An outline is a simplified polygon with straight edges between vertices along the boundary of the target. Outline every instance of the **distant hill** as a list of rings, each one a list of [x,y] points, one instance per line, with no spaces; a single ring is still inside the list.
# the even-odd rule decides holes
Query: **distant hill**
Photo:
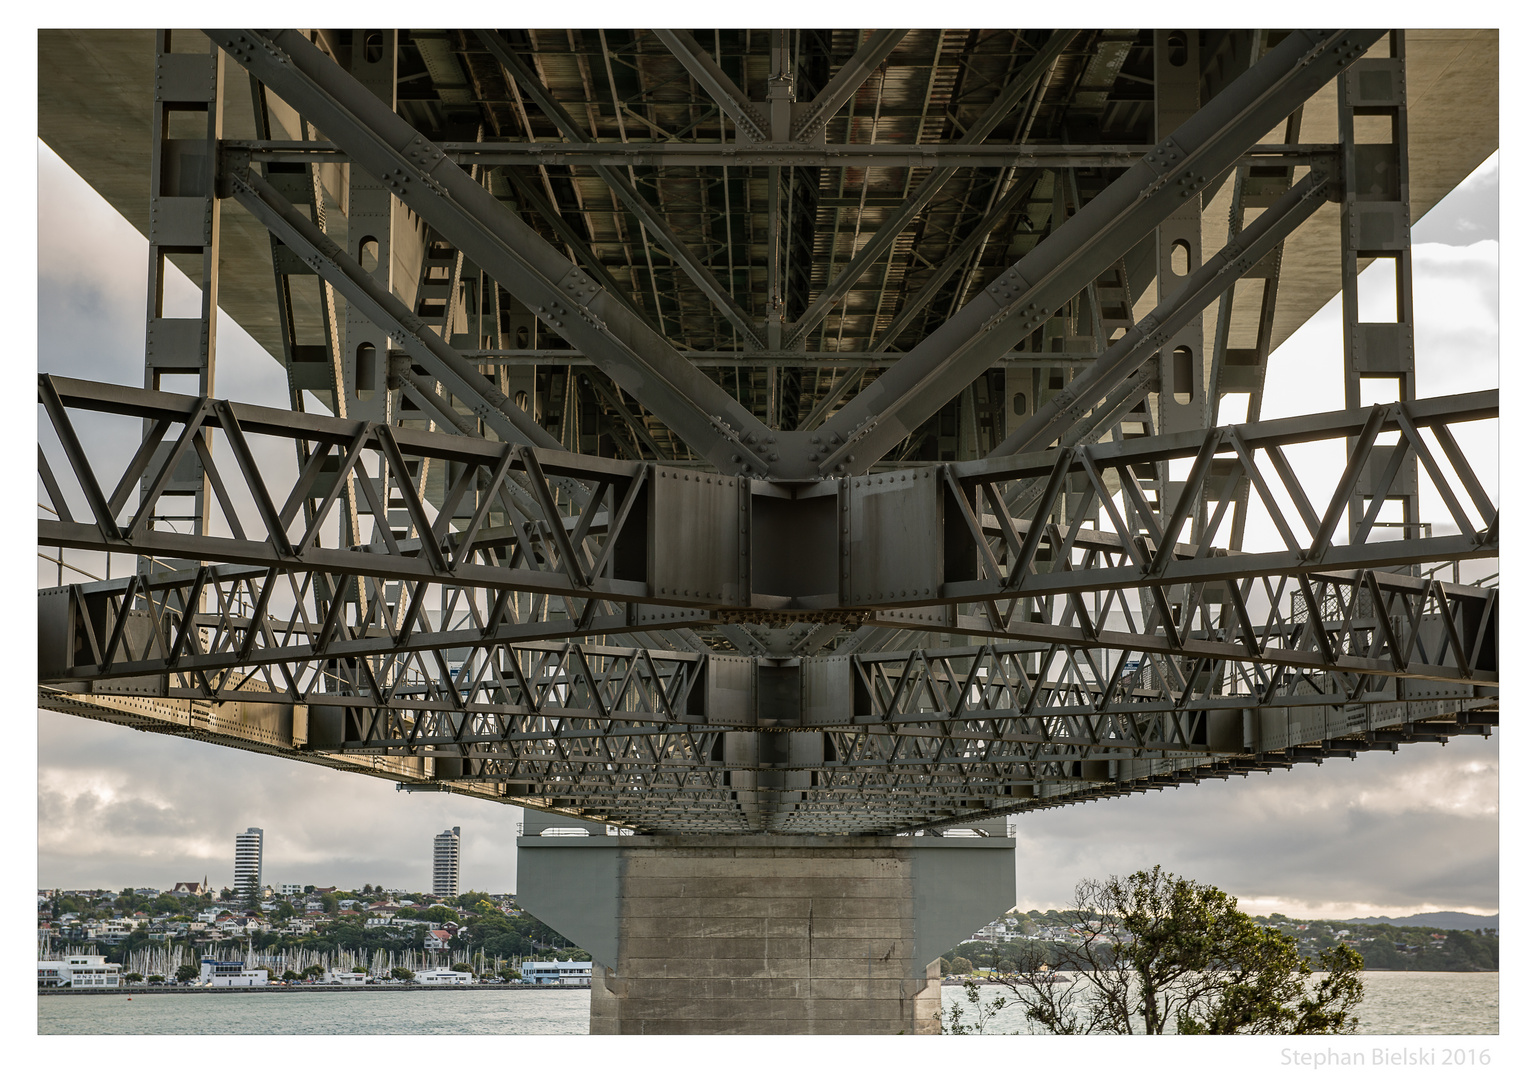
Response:
[[[1397,926],[1428,927],[1443,930],[1499,929],[1499,915],[1481,916],[1451,911],[1421,913],[1403,917],[1367,917],[1336,921],[1366,924],[1384,923]]]

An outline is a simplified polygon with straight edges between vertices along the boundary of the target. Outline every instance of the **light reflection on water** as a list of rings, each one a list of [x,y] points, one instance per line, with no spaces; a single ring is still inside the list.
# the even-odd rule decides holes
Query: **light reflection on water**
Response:
[[[1365,997],[1358,1009],[1359,1035],[1390,1035],[1499,1034],[1498,973],[1366,971],[1361,974],[1365,987]],[[984,1031],[988,1034],[1026,1033],[1027,1027],[1020,1011],[1012,1004],[991,1018]],[[947,1017],[955,1004],[966,1010],[965,1023],[971,1022],[971,1010],[961,986],[944,986],[941,1000]],[[991,1004],[1002,987],[981,986],[982,1003]]]

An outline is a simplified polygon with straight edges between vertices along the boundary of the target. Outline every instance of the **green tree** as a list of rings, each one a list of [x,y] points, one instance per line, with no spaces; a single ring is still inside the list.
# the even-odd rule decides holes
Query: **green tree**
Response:
[[[127,972],[122,977],[123,982],[130,984],[141,982],[145,978],[142,974],[135,972]]]
[[[147,982],[150,984],[161,984],[165,982],[164,976],[157,974],[152,974],[147,977]]]
[[[299,973],[288,969],[282,973],[282,980],[289,983],[300,981],[302,977]]]
[[[1049,971],[1039,949],[1024,950],[1017,974],[1005,979],[1032,1026],[1055,1033],[1312,1034],[1350,1033],[1356,1028],[1355,1008],[1363,998],[1362,957],[1346,944],[1329,947],[1316,958],[1324,975],[1312,985],[1311,963],[1299,954],[1296,941],[1238,911],[1236,899],[1215,887],[1165,873],[1160,866],[1125,877],[1083,881],[1076,887],[1075,937],[1060,944],[1050,957],[1076,977]]]
[[[479,891],[471,891],[461,894],[456,898],[457,906],[470,911],[480,910],[481,905],[486,904],[490,910],[498,911],[497,906],[485,892]]]
[[[966,957],[958,955],[951,960],[943,961],[944,973],[954,975],[970,975],[973,970],[972,962]]]
[[[473,969],[472,965],[464,962],[458,962],[451,965],[450,971],[472,973]]]
[[[306,980],[310,980],[322,978],[325,973],[324,967],[315,964],[307,967],[302,971],[300,977]]]
[[[413,981],[415,974],[413,971],[402,967],[396,967],[391,970],[391,977],[395,980],[405,982]]]
[[[196,980],[200,975],[200,968],[191,964],[182,964],[176,970],[174,977],[177,982],[182,983],[186,983]]]

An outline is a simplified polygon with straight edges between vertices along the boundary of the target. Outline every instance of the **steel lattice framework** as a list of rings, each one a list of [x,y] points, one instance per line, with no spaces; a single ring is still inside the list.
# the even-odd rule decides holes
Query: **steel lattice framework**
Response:
[[[135,555],[133,575],[39,590],[39,700],[43,707],[584,816],[639,831],[866,833],[926,828],[1461,733],[1488,734],[1497,714],[1497,591],[1460,583],[1460,565],[1499,554],[1497,505],[1460,446],[1464,429],[1498,417],[1495,391],[1418,400],[1412,362],[1404,35],[1365,31],[312,32],[227,30],[188,53],[157,37],[150,208],[151,290],[144,389],[40,376],[39,548]],[[1341,204],[1344,297],[1365,261],[1397,264],[1397,317],[1375,324],[1345,304],[1345,407],[1286,420],[1258,418],[1285,242],[1332,202]],[[276,318],[252,324],[288,374],[290,411],[225,401],[212,392],[223,217],[236,213],[266,236]],[[164,316],[165,261],[202,268],[202,317]],[[1336,80],[1339,141],[1300,143],[1301,109]],[[256,137],[224,137],[232,64],[247,71]],[[139,434],[117,457],[88,454],[83,433],[115,422]],[[1204,208],[1229,191],[1231,229],[1217,251],[1205,246]],[[1301,473],[1290,454],[1326,445],[1345,466],[1332,474]],[[1399,401],[1369,406],[1362,393],[1370,378],[1396,380]],[[1420,477],[1439,495],[1448,520],[1420,522]],[[1246,423],[1219,422],[1229,393],[1250,395]],[[1355,134],[1355,118],[1388,121],[1389,140]],[[170,393],[164,377],[190,375],[197,393]]]

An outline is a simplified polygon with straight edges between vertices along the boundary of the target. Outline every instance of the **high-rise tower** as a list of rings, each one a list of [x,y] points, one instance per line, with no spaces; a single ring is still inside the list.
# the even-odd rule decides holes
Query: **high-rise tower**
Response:
[[[262,884],[263,829],[252,827],[235,837],[234,891],[249,906],[259,902]]]
[[[453,897],[459,894],[460,826],[445,830],[433,838],[433,893],[438,896]]]

